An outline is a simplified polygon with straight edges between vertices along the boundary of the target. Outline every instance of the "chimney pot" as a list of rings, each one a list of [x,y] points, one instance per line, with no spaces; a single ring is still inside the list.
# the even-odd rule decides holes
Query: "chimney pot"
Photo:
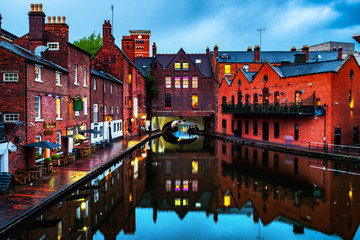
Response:
[[[292,47],[291,48],[291,52],[295,52],[296,51],[296,47],[294,46]]]
[[[209,54],[210,50],[208,46],[207,46],[206,50],[206,54]]]
[[[39,4],[39,11],[42,12],[42,4]]]
[[[59,15],[57,18],[57,23],[61,23],[61,17]]]
[[[342,46],[339,46],[338,49],[338,60],[342,60]]]
[[[308,45],[304,45],[302,49],[302,53],[303,51],[306,55],[306,62],[310,61],[309,60],[309,49]]]
[[[260,60],[260,49],[259,45],[255,45],[254,50],[254,60],[255,62],[259,62]]]
[[[250,45],[247,49],[248,52],[251,52],[252,51],[252,47]]]
[[[51,23],[51,16],[46,17],[48,18],[48,23]]]
[[[214,49],[214,55],[216,59],[218,56],[218,46],[216,43]]]
[[[34,10],[34,4],[31,4],[31,12],[35,11]]]
[[[38,12],[38,4],[35,4],[35,12]]]
[[[155,57],[157,53],[157,49],[156,44],[154,41],[152,48],[153,53],[152,51],[153,58],[154,57]]]
[[[337,50],[336,45],[334,48],[333,46],[333,51],[336,51]]]
[[[64,15],[62,18],[62,23],[65,23],[66,17]]]

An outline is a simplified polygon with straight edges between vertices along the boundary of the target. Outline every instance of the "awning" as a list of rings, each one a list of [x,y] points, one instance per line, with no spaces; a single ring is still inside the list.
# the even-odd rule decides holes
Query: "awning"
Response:
[[[103,132],[96,130],[92,129],[88,129],[80,132],[85,133],[99,134]]]
[[[23,146],[26,147],[36,147],[45,148],[54,149],[62,146],[62,145],[50,142],[44,141],[41,141],[32,143],[28,144]]]

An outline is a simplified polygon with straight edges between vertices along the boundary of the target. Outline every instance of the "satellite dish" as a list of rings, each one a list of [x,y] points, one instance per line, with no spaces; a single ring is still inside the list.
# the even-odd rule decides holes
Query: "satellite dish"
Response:
[[[324,110],[323,106],[317,106],[315,109],[315,114],[318,116],[322,116],[325,112],[325,108]]]

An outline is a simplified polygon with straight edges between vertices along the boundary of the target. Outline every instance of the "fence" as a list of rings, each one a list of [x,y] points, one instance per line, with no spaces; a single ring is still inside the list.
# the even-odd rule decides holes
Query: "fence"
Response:
[[[319,151],[329,153],[340,154],[345,155],[356,156],[360,156],[360,147],[355,146],[343,145],[330,144],[313,142],[309,142],[309,150],[315,151]]]

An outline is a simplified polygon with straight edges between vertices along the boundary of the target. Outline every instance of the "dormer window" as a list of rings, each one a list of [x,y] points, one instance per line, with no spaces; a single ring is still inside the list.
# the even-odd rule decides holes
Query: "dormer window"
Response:
[[[228,59],[230,57],[226,54],[222,54],[221,57],[223,59]]]
[[[201,59],[196,59],[195,62],[197,64],[201,64]]]
[[[57,42],[48,42],[47,44],[48,50],[59,50],[59,43]]]

